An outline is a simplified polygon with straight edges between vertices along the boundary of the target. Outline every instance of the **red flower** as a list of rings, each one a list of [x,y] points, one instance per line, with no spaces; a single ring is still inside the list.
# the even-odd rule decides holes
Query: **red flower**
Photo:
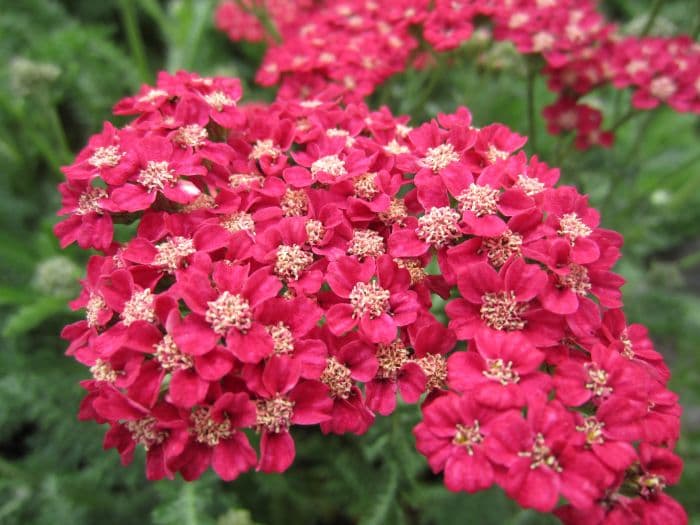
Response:
[[[372,347],[360,340],[351,340],[327,358],[325,367],[320,376],[320,381],[328,387],[333,403],[333,407],[330,420],[321,422],[321,430],[325,433],[332,432],[338,434],[349,432],[359,435],[365,433],[374,421],[374,415],[365,405],[362,394],[355,381],[369,382],[375,375],[379,366]]]
[[[177,291],[192,312],[174,329],[173,336],[176,344],[185,352],[194,356],[205,354],[213,349],[221,339],[225,339],[227,348],[238,359],[244,362],[256,363],[273,352],[273,341],[263,325],[256,320],[256,310],[264,301],[276,296],[281,286],[280,282],[265,267],[251,273],[247,265],[231,265],[224,262],[211,263],[201,259],[201,263],[196,263],[177,275],[178,282]],[[209,286],[210,277],[213,281],[215,288]]]
[[[509,496],[513,498],[522,506],[544,512],[553,510],[561,494],[577,507],[589,507],[602,492],[601,488],[609,479],[600,463],[576,448],[573,437],[575,431],[571,414],[555,403],[546,404],[541,400],[529,406],[526,421],[516,414],[499,420],[491,430],[492,437],[487,446],[487,453],[491,460],[505,467],[507,471],[500,477],[499,482]]]
[[[316,424],[329,419],[333,404],[325,385],[316,381],[300,380],[300,366],[288,357],[274,356],[266,363],[261,383],[254,385],[253,389],[258,398],[256,402],[256,429],[262,433],[260,459],[257,469],[266,472],[282,472],[290,466],[295,456],[295,444],[289,432],[291,424],[309,425]]]
[[[479,404],[470,397],[449,393],[438,398],[423,408],[423,419],[413,430],[416,440],[416,449],[426,457],[433,473],[444,471],[445,486],[452,491],[465,491],[471,493],[490,487],[496,479],[495,471],[500,467],[493,464],[486,452],[492,433],[493,426],[499,417],[514,416],[509,412],[499,412]]]
[[[198,163],[198,159],[193,159],[186,151],[174,148],[172,142],[162,137],[149,137],[140,141],[138,147],[138,155],[139,161],[136,168],[136,172],[132,178],[136,184],[125,184],[114,189],[105,204],[106,208],[114,212],[131,212],[143,210],[153,204],[158,194],[162,194],[166,198],[177,203],[186,204],[193,201],[202,192],[194,183],[186,179],[181,178],[182,175],[206,175],[206,168]]]
[[[227,481],[235,480],[241,473],[253,467],[256,462],[256,455],[246,436],[240,429],[250,427],[255,423],[256,417],[255,406],[246,393],[237,393],[225,392],[211,405],[197,406],[181,416],[188,424],[187,433],[189,437],[181,454],[169,463],[180,472],[186,481],[197,480],[210,464],[219,477]]]
[[[581,359],[576,360],[571,359],[558,365],[554,378],[554,385],[556,389],[558,399],[570,406],[579,406],[590,400],[598,404],[610,397],[619,397],[632,400],[638,399],[645,394],[643,379],[640,368],[625,359],[613,348],[596,345],[591,350],[590,361]]]
[[[446,307],[446,312],[450,318],[449,326],[457,335],[459,339],[468,340],[480,334],[486,337],[495,332],[521,331],[532,344],[545,346],[555,344],[563,333],[558,318],[542,310],[533,300],[545,286],[546,274],[538,266],[525,263],[523,259],[516,258],[496,272],[492,267],[485,263],[471,264],[458,279],[458,287],[462,297],[449,302]]]
[[[410,359],[409,351],[403,341],[398,339],[388,344],[379,344],[376,348],[376,355],[379,366],[376,376],[365,384],[365,390],[368,407],[382,415],[390,415],[395,409],[397,392],[401,394],[402,399],[407,403],[416,403],[425,391],[427,384],[427,378],[420,365]]]
[[[416,294],[409,290],[410,278],[408,272],[397,267],[391,258],[385,255],[377,259],[367,258],[363,263],[352,257],[342,257],[330,263],[326,277],[331,289],[342,300],[328,308],[326,315],[330,330],[338,336],[359,325],[360,333],[371,341],[377,343],[389,343],[396,338],[397,327],[405,326],[415,321],[417,305]]]
[[[495,334],[485,337],[477,335],[475,351],[453,353],[448,360],[448,373],[447,382],[449,387],[473,398],[483,405],[501,410],[524,407],[529,399],[549,390],[551,382],[549,376],[538,371],[539,367],[544,359],[544,354],[531,345],[524,336],[517,332],[510,334]]]

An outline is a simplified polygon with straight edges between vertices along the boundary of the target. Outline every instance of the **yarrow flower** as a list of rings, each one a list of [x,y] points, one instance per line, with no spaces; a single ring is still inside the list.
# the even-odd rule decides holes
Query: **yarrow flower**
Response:
[[[94,249],[74,309],[85,309],[85,318],[63,328],[69,351],[89,372],[79,418],[108,425],[105,447],[116,448],[125,464],[131,462],[136,446],[145,449],[147,477],[197,479],[209,466],[227,482],[251,469],[282,473],[294,463],[297,426],[317,424],[323,433],[365,433],[379,416],[394,412],[398,395],[409,405],[422,401],[423,420],[414,428],[417,448],[450,490],[476,492],[497,484],[522,506],[556,514],[567,523],[635,522],[667,515],[682,524],[685,511],[663,491],[678,480],[682,464],[672,450],[679,436],[679,398],[667,388],[669,373],[641,325],[628,325],[621,310],[620,278],[610,270],[620,256],[621,236],[599,227],[599,215],[573,187],[555,187],[559,171],[518,151],[525,139],[500,125],[474,128],[466,108],[410,130],[406,119],[318,93],[313,99],[281,97],[270,105],[243,105],[237,80],[161,73],[156,85],[118,103],[115,112],[137,117],[121,130],[108,124],[64,171],[62,220],[54,229],[61,242]],[[116,240],[114,223],[133,224],[131,239]],[[446,301],[447,324],[434,314],[436,295]],[[436,31],[448,22],[439,17],[429,22]],[[547,48],[548,38],[540,36],[534,45]]]
[[[700,53],[694,39],[686,35],[674,37],[627,36],[605,18],[594,0],[486,0],[425,2],[421,0],[407,0],[386,6],[374,1],[354,0],[344,2],[279,0],[272,2],[223,0],[216,13],[217,26],[233,40],[269,41],[270,45],[255,79],[263,85],[280,84],[280,93],[289,98],[300,97],[312,86],[313,93],[331,89],[350,102],[359,102],[390,76],[412,67],[416,69],[430,67],[430,56],[423,51],[427,46],[437,53],[453,50],[470,41],[485,40],[511,43],[519,53],[535,58],[557,100],[541,111],[552,134],[572,133],[576,148],[585,149],[595,146],[609,147],[613,144],[615,128],[604,130],[604,116],[601,110],[583,101],[583,96],[607,84],[616,89],[632,88],[631,104],[634,109],[647,110],[665,103],[678,112],[700,113],[700,92],[697,79],[700,72]],[[457,158],[456,143],[431,143],[420,151],[420,166],[437,172]],[[264,6],[279,32],[280,42],[275,42],[254,14]],[[478,62],[498,68],[496,61],[485,52]],[[499,157],[503,150],[496,143],[490,153],[491,160]],[[396,141],[388,147],[400,152],[401,142]]]

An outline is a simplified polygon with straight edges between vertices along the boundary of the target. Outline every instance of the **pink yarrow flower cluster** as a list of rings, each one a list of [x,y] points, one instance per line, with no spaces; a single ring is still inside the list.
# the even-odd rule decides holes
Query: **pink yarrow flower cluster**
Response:
[[[210,467],[225,481],[251,469],[281,473],[294,462],[296,426],[317,425],[324,434],[365,433],[378,415],[391,415],[399,397],[406,403],[422,403],[423,420],[414,428],[417,448],[450,490],[479,491],[496,484],[523,507],[555,512],[565,523],[684,523],[685,511],[663,491],[678,480],[683,462],[671,451],[680,434],[678,397],[666,388],[670,374],[642,326],[628,325],[621,309],[621,278],[610,270],[620,256],[621,235],[601,228],[599,215],[573,187],[556,187],[559,171],[519,151],[526,139],[499,124],[476,128],[466,108],[413,128],[384,108],[374,112],[361,104],[341,103],[327,91],[305,99],[283,98],[269,105],[242,105],[238,80],[160,73],[157,84],[117,103],[115,113],[136,117],[120,130],[107,123],[64,172],[62,220],[55,230],[62,243],[98,250],[88,263],[82,291],[71,307],[85,310],[85,319],[64,327],[68,353],[91,370],[79,418],[108,425],[104,447],[117,449],[126,465],[139,445],[145,449],[148,479],[180,476],[193,481]],[[436,295],[446,300],[447,326],[432,311]],[[260,435],[258,450],[250,444],[253,434]]]
[[[582,101],[582,97],[603,86],[612,86],[617,89],[634,88],[631,102],[634,109],[647,110],[664,103],[680,112],[700,113],[700,48],[691,37],[632,37],[621,35],[616,26],[606,21],[593,0],[478,0],[448,1],[404,0],[386,5],[374,0],[350,0],[306,4],[279,0],[268,5],[269,16],[278,27],[283,42],[270,45],[256,78],[263,85],[280,84],[280,92],[291,97],[307,97],[309,85],[317,90],[330,86],[343,93],[346,100],[357,101],[371,93],[387,78],[410,67],[423,68],[435,62],[435,53],[455,50],[473,38],[477,27],[479,37],[512,43],[519,53],[539,57],[539,70],[546,77],[549,89],[557,94],[557,100],[542,111],[551,134],[574,133],[576,148],[586,149],[592,146],[610,146],[614,140],[614,129],[603,130],[604,116],[600,109]],[[242,9],[237,2],[226,0],[217,9],[217,25],[234,40],[263,40],[265,32],[260,23],[247,23],[252,11]]]

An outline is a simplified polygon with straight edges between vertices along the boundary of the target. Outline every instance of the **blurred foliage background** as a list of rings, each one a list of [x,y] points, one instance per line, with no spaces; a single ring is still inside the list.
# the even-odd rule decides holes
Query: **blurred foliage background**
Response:
[[[516,508],[498,489],[474,496],[448,493],[414,449],[410,429],[419,416],[417,407],[402,407],[392,418],[380,418],[366,437],[322,436],[314,430],[295,431],[299,450],[294,467],[283,475],[246,474],[230,485],[209,476],[192,485],[179,480],[147,483],[139,455],[131,468],[121,468],[116,451],[101,451],[103,428],[75,419],[82,392],[78,385],[88,371],[63,355],[65,344],[57,337],[62,326],[77,318],[65,304],[75,296],[86,256],[77,250],[60,251],[51,231],[60,199],[55,185],[63,178],[59,171],[111,115],[112,104],[153,80],[158,70],[192,69],[202,74],[230,74],[243,79],[245,98],[270,100],[275,92],[254,86],[251,79],[264,51],[263,45],[233,44],[213,27],[214,0],[115,0],[97,3],[91,0],[0,0],[0,133],[0,449],[0,524],[122,524],[141,523],[201,525],[304,524],[546,524],[556,520]],[[672,387],[680,394],[684,408],[683,433],[678,450],[686,462],[683,481],[669,492],[686,506],[693,524],[700,524],[700,351],[700,119],[661,109],[637,115],[620,129],[613,149],[578,152],[545,132],[543,119],[536,120],[537,152],[545,161],[563,166],[563,182],[577,184],[603,213],[603,226],[621,231],[626,238],[625,255],[617,270],[629,281],[624,289],[627,318],[647,325],[673,371]],[[437,69],[399,74],[371,98],[371,104],[387,103],[396,112],[412,113],[415,122],[466,104],[473,112],[476,126],[499,121],[527,134],[525,62],[511,47],[473,42],[439,59]],[[699,33],[700,4],[695,0],[664,1],[651,34]],[[600,7],[631,34],[644,26],[652,0],[605,0]],[[591,101],[613,115],[628,107],[627,94],[597,90]],[[554,100],[540,78],[534,90],[538,109]]]

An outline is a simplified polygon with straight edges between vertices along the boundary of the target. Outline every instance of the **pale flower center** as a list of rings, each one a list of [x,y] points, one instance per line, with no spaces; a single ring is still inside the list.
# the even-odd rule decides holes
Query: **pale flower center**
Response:
[[[267,400],[261,399],[256,402],[256,427],[259,432],[266,431],[272,433],[278,433],[288,431],[293,413],[294,402],[278,394],[271,399]]]
[[[378,377],[384,379],[395,379],[399,371],[409,359],[409,352],[401,340],[396,340],[389,344],[379,344],[376,356],[379,364]]]
[[[156,246],[157,253],[155,258],[153,264],[157,266],[164,266],[171,272],[176,270],[181,264],[183,259],[196,252],[193,241],[194,240],[179,236],[176,236],[163,242]]]
[[[665,479],[663,476],[652,474],[639,475],[635,480],[639,487],[639,491],[641,496],[648,498],[663,490],[666,486]]]
[[[373,319],[382,315],[389,307],[390,292],[380,287],[376,281],[372,281],[368,283],[358,282],[351,291],[349,296],[350,302],[354,309],[353,314],[353,318],[360,318],[366,314]]]
[[[594,363],[587,363],[583,365],[587,373],[589,381],[584,386],[593,393],[596,397],[605,397],[612,393],[613,389],[607,384],[608,378],[608,374],[604,369],[600,368]]]
[[[118,164],[120,160],[126,153],[121,153],[119,147],[115,145],[111,146],[101,147],[96,148],[92,155],[88,160],[88,163],[95,168],[99,169],[109,167],[114,167]]]
[[[354,179],[353,186],[355,196],[367,200],[371,200],[380,192],[376,184],[376,173],[366,173]]]
[[[244,332],[251,328],[252,324],[252,312],[249,303],[245,298],[238,294],[233,294],[228,291],[224,291],[216,300],[207,302],[208,308],[205,315],[205,320],[211,325],[214,332],[223,335],[232,327]]]
[[[523,174],[518,174],[518,180],[514,186],[524,191],[528,196],[532,196],[542,192],[546,188],[545,184],[540,181],[536,178],[529,177]]]
[[[94,365],[90,367],[90,371],[95,380],[104,382],[113,383],[117,380],[119,373],[115,371],[109,362],[97,359]]]
[[[424,215],[418,219],[418,227],[416,231],[417,236],[422,240],[438,248],[444,247],[461,236],[461,230],[459,224],[460,214],[455,210],[449,207],[433,207]]]
[[[531,463],[530,468],[535,469],[544,466],[549,468],[557,472],[561,472],[562,470],[555,456],[551,452],[550,448],[545,444],[544,436],[540,433],[538,433],[535,438],[531,451],[518,452],[519,457],[527,457],[531,458]]]
[[[92,328],[100,325],[98,323],[99,314],[102,310],[106,308],[106,303],[102,296],[91,292],[86,307],[86,318],[88,326]]]
[[[427,276],[427,273],[419,259],[409,259],[395,258],[394,261],[399,268],[406,269],[409,273],[412,286],[423,282]]]
[[[490,327],[497,330],[501,330],[510,331],[523,329],[527,322],[521,318],[522,313],[526,310],[526,305],[518,303],[516,299],[514,291],[500,291],[502,292],[487,293],[482,296],[482,305],[480,309],[481,318]]]
[[[167,431],[160,430],[156,428],[157,420],[152,416],[147,416],[133,421],[126,421],[124,425],[130,433],[133,441],[143,446],[146,451],[164,442],[168,435]]]
[[[278,158],[282,151],[274,144],[273,140],[269,139],[263,140],[257,140],[253,147],[251,152],[249,155],[249,159],[260,160],[262,157],[267,156],[274,160]]]
[[[228,96],[224,93],[220,91],[216,91],[210,94],[204,95],[204,99],[208,105],[217,111],[220,112],[226,107],[235,105],[235,101]]]
[[[397,198],[392,198],[388,208],[384,211],[380,212],[378,216],[380,220],[386,224],[393,224],[397,223],[400,224],[408,217],[408,209],[403,199]]]
[[[576,213],[572,212],[563,215],[559,221],[559,227],[558,234],[568,237],[571,242],[575,241],[578,237],[587,237],[592,233],[592,229],[582,221]]]
[[[661,100],[666,100],[672,96],[677,91],[677,87],[674,81],[667,76],[660,76],[651,81],[649,89],[651,94],[655,97]]]
[[[157,189],[162,191],[167,185],[170,186],[174,184],[177,178],[174,171],[167,161],[148,161],[146,167],[140,171],[137,177],[137,181],[144,186],[150,191]]]
[[[384,146],[384,150],[388,153],[393,155],[397,155],[410,153],[410,149],[405,145],[400,144],[396,139],[392,139],[388,144]]]
[[[86,215],[90,213],[96,213],[102,215],[103,213],[102,207],[100,206],[99,201],[108,197],[108,195],[105,189],[97,187],[91,187],[81,194],[78,199],[78,204],[75,213],[78,215]]]
[[[280,202],[280,206],[285,216],[302,216],[308,211],[308,202],[306,193],[302,190],[287,189]]]
[[[535,34],[533,38],[533,51],[539,52],[551,50],[556,41],[555,37],[551,33],[544,31]]]
[[[151,89],[144,95],[139,98],[137,102],[146,103],[150,103],[159,98],[168,95],[167,91],[159,89]]]
[[[334,154],[332,155],[325,156],[318,159],[312,163],[310,170],[313,176],[316,177],[319,172],[324,172],[334,177],[346,176],[347,172],[344,161],[338,157],[339,156]]]
[[[571,290],[578,295],[582,296],[586,296],[591,289],[592,286],[590,282],[587,269],[583,266],[572,262],[569,266],[570,270],[568,274],[558,276],[560,285]]]
[[[633,344],[628,334],[627,329],[625,329],[621,335],[620,340],[623,346],[623,349],[621,353],[623,356],[629,359],[634,359],[635,355]]]
[[[496,359],[487,359],[486,361],[487,369],[482,371],[482,374],[489,379],[499,382],[501,385],[506,386],[510,384],[515,384],[520,381],[520,377],[517,371],[513,370],[513,365],[512,361],[504,362],[504,360],[500,358]]]
[[[332,396],[336,398],[347,399],[350,395],[352,386],[351,373],[350,369],[339,362],[333,357],[328,357],[326,367],[320,377],[320,381],[328,386]]]
[[[169,371],[188,369],[194,367],[194,361],[191,356],[180,351],[173,338],[170,334],[165,334],[162,340],[158,343],[154,345],[156,359],[164,370]]]
[[[195,407],[192,411],[190,418],[192,426],[189,430],[194,436],[197,442],[213,447],[217,445],[223,440],[230,438],[236,430],[231,428],[230,421],[226,418],[219,422],[212,419],[209,407]]]
[[[426,354],[425,356],[416,360],[416,362],[427,377],[426,387],[426,391],[430,391],[434,389],[445,388],[447,379],[447,364],[445,358],[439,354]]]
[[[380,233],[370,229],[354,229],[353,236],[348,247],[348,254],[356,256],[361,259],[365,257],[379,257],[385,253],[384,239]]]
[[[151,323],[155,321],[154,298],[150,289],[145,289],[141,291],[134,292],[130,299],[125,303],[121,316],[124,325],[129,326],[134,322],[139,320]]]
[[[507,159],[510,155],[510,153],[506,151],[501,150],[494,145],[490,144],[486,156],[487,160],[492,164],[496,163],[499,160]]]
[[[523,241],[522,236],[507,229],[499,237],[491,238],[485,238],[482,245],[490,262],[494,267],[499,268],[513,256],[521,254],[521,248]]]
[[[246,231],[255,236],[255,223],[251,214],[246,212],[235,212],[235,213],[221,217],[220,222],[221,226],[231,233],[235,233],[241,231]]]
[[[262,185],[264,181],[264,177],[262,175],[253,173],[234,173],[229,175],[228,181],[231,188],[235,189],[240,188],[244,188],[248,189],[254,185],[254,184],[258,184]]]
[[[480,425],[478,420],[475,420],[471,426],[459,424],[456,425],[456,431],[452,441],[453,445],[465,447],[469,456],[474,455],[474,446],[482,443],[484,437],[480,430]]]
[[[603,434],[603,428],[606,423],[598,421],[594,416],[585,417],[582,425],[576,426],[576,430],[583,433],[586,438],[586,442],[589,446],[596,444],[603,444],[605,440]]]
[[[457,198],[462,212],[470,211],[478,217],[495,214],[497,210],[498,198],[500,193],[498,189],[494,189],[487,185],[483,186],[472,183],[469,188],[463,191]]]
[[[302,249],[302,247],[296,244],[290,245],[280,245],[277,249],[277,255],[274,269],[276,274],[281,278],[287,280],[298,280],[301,274],[313,261],[313,255]]]
[[[320,220],[312,219],[308,219],[305,224],[305,228],[307,235],[307,239],[308,243],[312,246],[316,246],[321,243],[324,237],[326,232],[326,228]]]
[[[199,148],[205,145],[208,137],[207,130],[198,124],[189,124],[179,128],[173,137],[174,142],[183,147]]]
[[[451,144],[448,142],[428,149],[426,155],[418,163],[423,167],[430,168],[432,171],[437,172],[454,162],[459,161],[460,157]]]
[[[265,329],[271,337],[273,341],[273,350],[275,354],[280,355],[291,354],[294,350],[294,337],[290,327],[283,322],[280,321],[272,325],[266,325]]]

